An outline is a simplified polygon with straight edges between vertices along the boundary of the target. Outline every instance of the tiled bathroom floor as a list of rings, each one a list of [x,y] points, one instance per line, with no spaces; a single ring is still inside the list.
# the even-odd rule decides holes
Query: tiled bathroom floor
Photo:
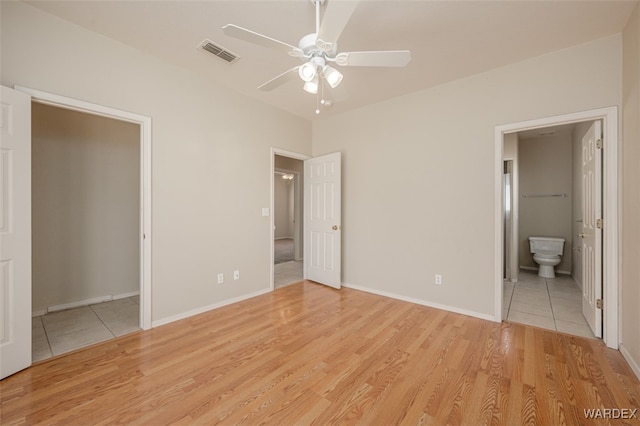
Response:
[[[275,265],[274,270],[274,287],[276,288],[281,287],[298,282],[303,281],[303,261],[291,261],[287,262],[281,263]]]
[[[32,357],[33,363],[102,341],[117,337],[139,330],[139,297],[135,296],[103,303],[52,313],[32,318]]]
[[[581,292],[574,280],[570,276],[562,275],[557,275],[555,279],[546,279],[538,276],[537,272],[520,270],[518,283],[505,282],[503,294],[503,318],[509,321],[530,325],[584,337],[595,338],[588,325],[582,313],[582,299]]]

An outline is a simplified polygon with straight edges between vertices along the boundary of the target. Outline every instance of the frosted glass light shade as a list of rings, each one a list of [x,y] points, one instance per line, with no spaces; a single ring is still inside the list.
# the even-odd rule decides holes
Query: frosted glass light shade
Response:
[[[343,78],[343,74],[336,69],[330,66],[326,66],[323,71],[324,77],[331,88],[337,87],[341,82]]]
[[[304,83],[303,89],[307,92],[312,94],[316,94],[318,93],[319,81],[317,77],[312,80]]]
[[[317,72],[315,64],[310,63],[312,62],[308,62],[299,67],[298,72],[301,79],[306,82],[310,82],[317,76]]]

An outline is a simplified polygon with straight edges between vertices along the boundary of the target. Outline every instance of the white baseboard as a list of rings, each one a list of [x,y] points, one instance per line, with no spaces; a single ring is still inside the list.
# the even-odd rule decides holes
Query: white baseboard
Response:
[[[622,355],[627,362],[638,379],[640,379],[640,366],[638,363],[639,361],[635,360],[631,355],[624,345],[624,344],[620,343],[619,346],[619,350]]]
[[[238,297],[209,305],[179,314],[158,320],[152,322],[152,328],[164,325],[210,311],[235,303],[258,296],[271,292],[272,292],[272,289],[268,288],[263,290],[262,290]]]
[[[46,310],[40,310],[32,312],[32,317],[44,315],[45,313],[49,313],[81,307],[87,306],[99,303],[122,299],[134,296],[139,295],[139,291],[124,293],[116,295],[106,295],[93,298],[76,301],[52,306],[47,307]]]
[[[50,306],[46,309],[48,313],[54,312],[86,306],[93,304],[101,303],[106,302],[113,300],[113,295],[106,295],[84,300],[76,301],[58,305]]]
[[[113,300],[117,300],[132,297],[137,296],[141,293],[138,291],[133,291],[135,292],[130,292],[112,296]]]
[[[360,286],[347,283],[342,283],[342,286],[353,289],[391,298],[420,305],[434,308],[469,316],[495,322],[501,322],[503,318],[496,318],[492,315],[488,315],[451,306],[405,296]]]

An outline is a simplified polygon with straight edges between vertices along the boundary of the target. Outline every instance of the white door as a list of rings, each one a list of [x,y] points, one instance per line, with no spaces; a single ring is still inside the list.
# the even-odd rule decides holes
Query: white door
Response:
[[[0,380],[31,365],[31,122],[31,99],[29,95],[1,86],[0,101],[1,111],[0,126],[0,254]]]
[[[341,153],[335,153],[305,160],[304,167],[304,256],[305,278],[320,283],[336,288],[341,288]]]
[[[583,314],[596,337],[602,337],[602,309],[598,307],[598,300],[602,300],[602,230],[600,225],[602,217],[602,151],[599,147],[602,142],[601,121],[595,121],[582,139],[582,153],[583,205],[582,209],[583,219],[583,230],[581,234],[583,261],[582,269],[583,285]]]

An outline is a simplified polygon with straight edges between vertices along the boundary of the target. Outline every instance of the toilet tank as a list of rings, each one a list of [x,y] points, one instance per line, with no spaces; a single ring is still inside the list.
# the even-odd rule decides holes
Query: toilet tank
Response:
[[[564,242],[565,242],[564,238],[548,237],[543,237],[531,236],[529,238],[530,252],[534,253],[550,255],[562,255],[563,253]]]

